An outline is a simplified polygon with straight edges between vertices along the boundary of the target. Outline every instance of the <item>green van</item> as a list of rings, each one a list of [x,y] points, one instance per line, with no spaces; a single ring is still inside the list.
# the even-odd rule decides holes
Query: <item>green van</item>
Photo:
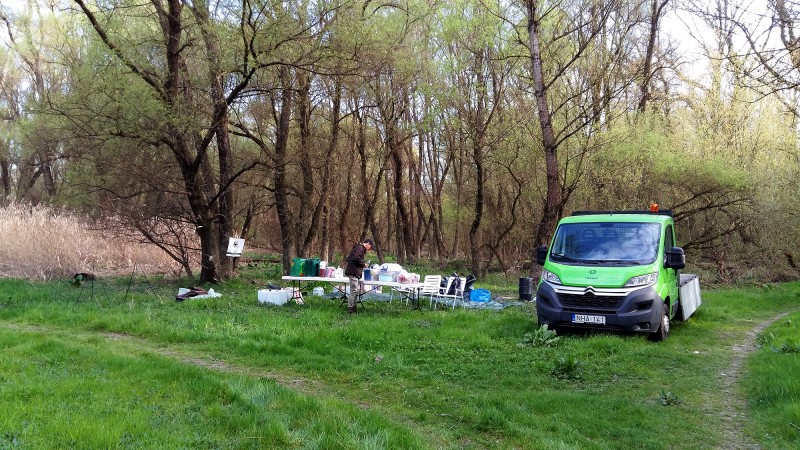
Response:
[[[686,320],[700,304],[699,281],[696,276],[678,274],[685,265],[684,250],[676,245],[674,219],[670,210],[651,211],[578,211],[560,221],[549,248],[542,246],[537,249],[537,263],[543,266],[542,275],[536,294],[536,306],[538,322],[552,329],[564,327],[596,328],[648,334],[651,339],[659,341],[668,337],[672,319]]]

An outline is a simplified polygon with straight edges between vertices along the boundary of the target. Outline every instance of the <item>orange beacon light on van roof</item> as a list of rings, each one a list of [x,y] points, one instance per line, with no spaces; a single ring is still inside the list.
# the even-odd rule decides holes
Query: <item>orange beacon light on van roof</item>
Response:
[[[659,205],[656,203],[651,203],[650,206],[649,211],[652,213],[658,213],[659,209]]]

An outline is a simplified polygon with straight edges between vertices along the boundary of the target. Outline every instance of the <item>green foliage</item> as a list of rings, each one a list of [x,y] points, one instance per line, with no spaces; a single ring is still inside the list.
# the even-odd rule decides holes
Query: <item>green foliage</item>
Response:
[[[551,370],[551,374],[557,378],[577,380],[581,378],[582,374],[583,363],[576,359],[572,353],[564,355],[559,355],[554,361]]]
[[[667,406],[680,406],[683,402],[676,394],[670,391],[666,391],[662,390],[659,394],[659,399],[662,405]]]
[[[554,346],[560,339],[555,330],[550,330],[546,324],[544,324],[534,331],[523,335],[521,346],[546,347]]]
[[[254,278],[272,280],[279,280],[283,273],[282,263],[278,261],[274,261],[272,258],[268,259],[254,258],[246,252],[244,256],[248,258],[248,262],[239,265],[238,271],[243,279],[250,279]],[[235,280],[231,280],[233,283]]]
[[[778,345],[773,345],[771,348],[773,352],[778,353],[790,353],[788,354],[796,353],[800,353],[800,344],[797,344],[794,340],[790,339]]]
[[[760,348],[766,346],[770,346],[774,342],[775,338],[774,334],[770,333],[762,333],[757,336],[756,341],[756,345]]]
[[[762,439],[769,448],[794,448],[800,438],[800,432],[794,424],[800,424],[800,410],[795,399],[800,398],[800,381],[797,376],[800,371],[800,360],[797,356],[800,348],[796,342],[800,342],[800,313],[795,312],[786,319],[774,323],[761,334],[769,337],[759,349],[747,359],[747,370],[748,376],[743,383],[752,415],[752,419],[748,427],[749,434]]]
[[[464,259],[470,247],[466,231],[475,211],[476,178],[472,162],[476,157],[484,163],[485,184],[479,241],[482,260],[501,260],[509,272],[519,270],[530,254],[530,235],[540,217],[545,181],[540,131],[532,117],[530,62],[526,55],[526,9],[519,3],[407,1],[400,5],[369,2],[324,2],[306,7],[289,3],[247,2],[211,14],[208,24],[193,13],[201,3],[182,9],[178,99],[164,100],[169,73],[162,27],[152,3],[123,0],[93,10],[115,49],[109,50],[77,8],[52,13],[46,8],[33,8],[6,23],[16,42],[0,50],[3,83],[0,108],[9,125],[0,128],[0,153],[18,172],[12,196],[42,198],[43,162],[52,161],[59,191],[48,200],[94,210],[102,206],[107,214],[163,224],[176,218],[197,225],[186,202],[183,167],[174,157],[193,159],[215,120],[211,72],[223,80],[234,129],[248,126],[266,146],[262,149],[239,131],[231,138],[233,170],[256,166],[234,182],[237,217],[225,218],[239,226],[249,203],[257,205],[252,234],[277,249],[281,239],[299,239],[274,233],[274,173],[288,173],[290,199],[284,210],[298,210],[297,196],[309,181],[313,192],[328,192],[331,206],[352,205],[351,217],[330,225],[352,235],[364,215],[344,177],[323,188],[321,176],[310,177],[299,168],[309,161],[353,161],[360,138],[355,124],[366,116],[365,142],[368,184],[391,195],[391,184],[373,180],[384,161],[388,131],[393,130],[410,143],[404,191],[419,208],[410,235],[425,236],[420,253],[445,252],[443,259]],[[797,127],[781,101],[741,85],[727,86],[724,65],[713,64],[712,85],[695,84],[679,73],[662,86],[652,82],[653,95],[647,112],[631,114],[636,96],[612,95],[610,104],[594,103],[605,92],[614,93],[642,83],[630,62],[640,16],[625,12],[626,3],[604,5],[613,20],[591,24],[601,26],[593,43],[573,25],[584,3],[560,6],[541,18],[540,35],[550,105],[558,105],[551,121],[560,140],[558,154],[563,187],[570,200],[558,210],[643,208],[653,201],[682,215],[678,231],[691,265],[697,263],[708,281],[786,281],[798,277],[791,253],[800,240]],[[290,124],[286,167],[273,167],[274,137],[279,71],[286,69],[293,90],[311,72],[308,136],[299,137],[298,120]],[[209,163],[203,176],[210,189],[203,195],[213,199],[222,178],[214,143],[200,159]],[[342,86],[342,107],[338,142],[331,148],[333,86]],[[396,215],[389,205],[378,205],[375,223],[390,223]],[[511,223],[510,204],[520,190],[513,230],[501,238],[500,232]],[[188,145],[183,150],[167,148],[177,132]],[[437,219],[443,247],[432,236],[430,219]],[[397,113],[390,128],[380,117],[391,110]],[[231,89],[246,78],[251,83],[236,95]],[[587,111],[603,112],[597,121],[585,120]],[[440,197],[427,196],[439,183],[442,176]],[[206,43],[223,43],[214,56]],[[574,59],[576,46],[586,43],[588,47]],[[338,166],[325,166],[332,173],[343,173]],[[493,117],[483,128],[481,114]],[[394,241],[389,226],[384,242]],[[599,87],[588,96],[582,88]],[[474,144],[486,151],[473,154]]]

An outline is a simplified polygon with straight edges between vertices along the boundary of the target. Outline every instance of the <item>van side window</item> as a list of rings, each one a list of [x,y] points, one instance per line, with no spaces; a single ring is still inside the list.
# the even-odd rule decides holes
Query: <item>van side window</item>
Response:
[[[665,232],[665,250],[668,250],[675,246],[674,243],[674,236],[673,229],[672,225],[668,225]]]

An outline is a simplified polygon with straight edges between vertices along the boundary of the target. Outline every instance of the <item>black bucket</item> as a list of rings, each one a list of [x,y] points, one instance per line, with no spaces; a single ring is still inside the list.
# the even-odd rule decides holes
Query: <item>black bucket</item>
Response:
[[[534,278],[523,277],[519,279],[519,294],[520,300],[525,301],[532,301],[533,297],[534,285]]]

